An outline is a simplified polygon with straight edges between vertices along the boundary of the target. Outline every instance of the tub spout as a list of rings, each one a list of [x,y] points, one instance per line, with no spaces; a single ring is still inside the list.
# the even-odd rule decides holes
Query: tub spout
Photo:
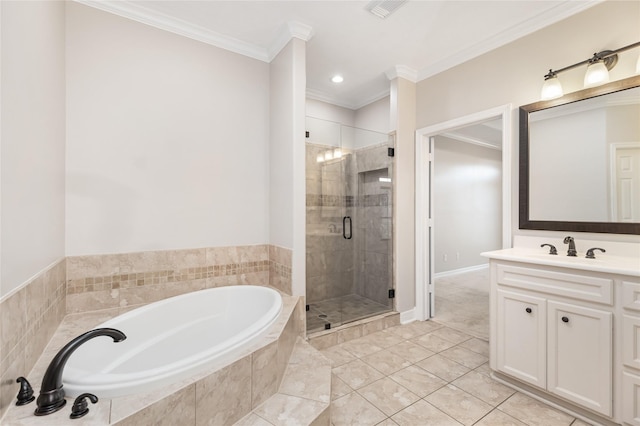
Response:
[[[77,337],[64,346],[56,355],[49,365],[44,375],[39,396],[37,399],[37,407],[34,414],[37,416],[42,416],[54,413],[66,405],[65,395],[62,382],[62,376],[65,365],[69,357],[76,349],[89,340],[95,337],[102,336],[109,336],[116,342],[122,341],[126,338],[125,334],[116,329],[110,328],[99,328],[87,332]]]

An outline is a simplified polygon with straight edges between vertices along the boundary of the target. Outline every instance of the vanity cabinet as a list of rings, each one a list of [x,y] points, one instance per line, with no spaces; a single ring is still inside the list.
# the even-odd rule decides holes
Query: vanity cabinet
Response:
[[[540,256],[546,264],[513,260],[510,251],[502,258],[491,257],[490,365],[494,376],[504,382],[565,409],[604,424],[619,424],[627,426],[640,426],[640,277],[632,268],[629,275],[563,266],[569,262],[585,262],[579,259],[557,259],[558,266]]]
[[[551,295],[530,295],[521,291],[507,290],[500,287],[496,290],[496,369],[525,382],[610,417],[611,413],[612,378],[612,313],[579,305],[554,301]],[[534,275],[528,278],[538,280]],[[520,268],[519,273],[527,273]]]
[[[623,401],[623,419],[628,425],[640,426],[640,281],[626,280],[622,282],[622,302],[623,306],[622,319],[622,353],[623,371],[622,375]]]

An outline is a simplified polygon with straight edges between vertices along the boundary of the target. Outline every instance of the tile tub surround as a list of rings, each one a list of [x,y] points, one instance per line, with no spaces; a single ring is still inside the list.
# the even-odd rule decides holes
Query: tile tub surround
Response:
[[[65,260],[61,259],[53,264],[15,291],[4,297],[0,303],[0,419],[4,415],[9,407],[14,404],[19,387],[15,379],[20,376],[27,376],[56,330],[65,315]]]
[[[137,306],[184,293],[212,287],[243,284],[269,285],[287,294],[291,294],[291,250],[271,245],[240,246],[128,253],[101,255],[67,257],[67,313],[77,313],[97,310]]]
[[[276,393],[285,373],[296,339],[304,334],[304,306],[301,298],[283,295],[283,310],[274,324],[261,336],[240,352],[222,359],[207,371],[155,391],[143,394],[100,401],[95,405],[89,404],[90,411],[83,419],[69,420],[72,400],[60,411],[46,417],[50,424],[63,425],[101,425],[116,424],[121,425],[160,424],[222,425],[231,424],[239,420]],[[117,315],[127,308],[115,308],[107,310],[67,315],[42,356],[28,377],[34,385],[35,391],[39,391],[39,384],[48,364],[57,351],[73,337]],[[12,425],[42,425],[43,418],[33,416],[34,404],[21,407],[12,406],[3,420]]]

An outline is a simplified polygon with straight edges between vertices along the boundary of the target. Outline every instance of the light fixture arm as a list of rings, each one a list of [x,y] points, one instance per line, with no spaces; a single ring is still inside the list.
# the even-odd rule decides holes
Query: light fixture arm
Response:
[[[548,74],[544,76],[546,80],[560,73],[583,65],[592,63],[603,60],[609,71],[617,62],[617,54],[624,51],[635,48],[640,46],[640,41],[614,50],[605,50],[594,54],[593,57],[557,70],[550,69]]]

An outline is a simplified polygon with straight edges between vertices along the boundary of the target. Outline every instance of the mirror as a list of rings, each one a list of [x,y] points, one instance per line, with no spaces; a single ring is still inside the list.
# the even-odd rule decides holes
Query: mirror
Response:
[[[519,213],[521,229],[628,234],[640,234],[640,75],[593,88],[578,91],[553,100],[534,103],[520,107]]]

